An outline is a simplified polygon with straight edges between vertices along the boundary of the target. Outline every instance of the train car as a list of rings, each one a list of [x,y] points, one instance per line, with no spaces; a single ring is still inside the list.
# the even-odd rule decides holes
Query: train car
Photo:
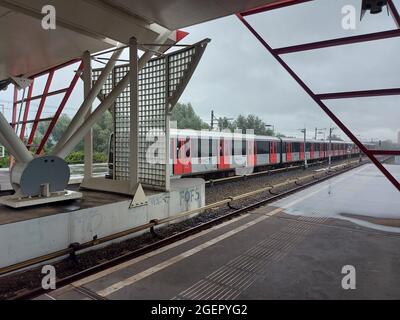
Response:
[[[256,168],[270,166],[280,166],[303,162],[306,156],[308,161],[319,161],[329,157],[329,142],[321,140],[307,140],[305,149],[303,139],[289,138],[280,138],[265,136],[220,132],[201,132],[193,130],[171,130],[171,163],[171,171],[174,176],[197,175],[216,172],[234,171],[240,168]],[[350,143],[335,140],[331,145],[332,158],[342,157],[357,154],[358,150]]]
[[[170,153],[169,158],[170,172],[172,176],[197,176],[217,174],[238,174],[250,172],[255,169],[260,170],[265,167],[280,167],[304,162],[305,156],[309,162],[325,160],[331,155],[332,159],[355,156],[359,154],[359,149],[352,143],[340,141],[332,141],[330,151],[328,141],[318,140],[308,140],[304,149],[304,139],[290,138],[281,138],[248,134],[242,134],[226,132],[187,130],[189,129],[170,129]],[[109,177],[112,178],[114,156],[113,155],[113,140],[111,136],[110,140],[109,163]]]

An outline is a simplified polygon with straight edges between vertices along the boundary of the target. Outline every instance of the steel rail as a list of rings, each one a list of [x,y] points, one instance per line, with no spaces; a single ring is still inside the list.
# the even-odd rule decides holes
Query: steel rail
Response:
[[[233,180],[248,179],[246,178],[262,175],[268,175],[277,173],[282,172],[287,172],[291,170],[297,169],[304,168],[304,164],[299,165],[287,166],[276,169],[268,170],[264,170],[257,172],[241,175],[227,177],[215,179],[210,179],[205,182],[206,184],[213,185],[217,183],[222,183]],[[326,161],[328,160],[324,160],[320,161],[315,161],[308,164],[309,167],[314,166],[328,162]],[[304,162],[300,160],[296,162],[298,163],[302,163]]]

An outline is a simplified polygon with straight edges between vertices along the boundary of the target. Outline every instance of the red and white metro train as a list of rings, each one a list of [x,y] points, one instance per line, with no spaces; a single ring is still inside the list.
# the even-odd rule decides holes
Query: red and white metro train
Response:
[[[328,158],[330,151],[332,160],[345,157],[354,157],[360,154],[359,148],[352,143],[337,141],[332,142],[329,152],[329,141],[317,140],[307,140],[305,148],[303,139],[287,138],[280,138],[267,136],[209,131],[199,131],[187,129],[170,129],[170,170],[171,176],[210,176],[227,175],[242,172],[258,171],[265,168],[271,168],[282,167],[304,162],[305,156],[309,162],[320,161]],[[113,134],[110,138],[109,163],[109,177],[112,177],[113,167]]]
[[[352,143],[337,141],[332,142],[329,152],[329,141],[315,140],[307,140],[305,148],[303,139],[287,138],[281,138],[266,136],[218,132],[203,132],[192,130],[184,130],[170,129],[170,169],[172,175],[177,176],[198,175],[234,171],[239,168],[278,167],[303,162],[306,157],[309,162],[328,159],[330,151],[332,159],[357,156],[360,152],[359,148]]]

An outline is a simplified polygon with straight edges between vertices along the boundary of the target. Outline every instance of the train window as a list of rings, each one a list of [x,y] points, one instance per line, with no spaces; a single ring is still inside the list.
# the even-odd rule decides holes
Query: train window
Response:
[[[284,142],[282,142],[282,147],[283,153],[286,153],[287,151],[287,144]]]
[[[201,158],[202,156],[202,139],[198,138],[197,141],[197,154],[198,156],[196,157]],[[196,151],[193,147],[193,153],[195,156],[196,152]]]
[[[182,145],[182,141],[178,139],[177,143],[176,152],[177,158],[180,158],[179,153],[180,150]]]
[[[281,142],[276,142],[276,153],[281,153],[282,149]]]
[[[209,157],[212,157],[213,155],[213,139],[211,138],[209,138]]]
[[[257,154],[268,154],[269,152],[269,143],[266,141],[258,141],[260,140],[256,141]]]
[[[311,148],[311,143],[306,143],[306,152],[310,152]]]
[[[292,151],[293,153],[297,153],[300,152],[300,143],[296,142],[293,142],[292,145]]]
[[[248,140],[244,139],[242,141],[242,155],[246,155],[247,153],[247,141]]]
[[[191,150],[190,137],[186,137],[185,145],[185,149],[187,149],[185,153],[185,154],[188,159],[191,155]]]
[[[232,155],[241,155],[242,153],[242,144],[240,140],[232,140]]]

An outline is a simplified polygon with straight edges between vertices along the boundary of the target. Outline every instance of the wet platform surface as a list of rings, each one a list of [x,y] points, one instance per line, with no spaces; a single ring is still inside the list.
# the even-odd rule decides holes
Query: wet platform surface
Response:
[[[374,173],[374,168],[368,165],[354,170],[280,201],[271,206],[266,206],[178,242],[95,275],[40,297],[37,299],[92,299],[98,297],[109,299],[400,299],[400,234],[378,228],[371,228],[331,215],[317,215],[316,211],[327,207],[326,192],[331,188],[330,195],[335,195],[338,208],[346,208],[346,201],[341,198],[342,189],[351,188],[353,192],[351,199],[355,200],[362,196],[369,184],[381,178]],[[356,269],[356,290],[346,290],[342,289],[342,267],[350,264]],[[399,202],[399,194],[385,189],[393,200],[387,207],[383,200],[392,200],[381,198],[379,213],[395,217],[396,209],[391,207]],[[302,215],[289,215],[288,211],[302,212]],[[308,205],[313,199],[315,207]],[[364,181],[355,189],[359,180]]]

